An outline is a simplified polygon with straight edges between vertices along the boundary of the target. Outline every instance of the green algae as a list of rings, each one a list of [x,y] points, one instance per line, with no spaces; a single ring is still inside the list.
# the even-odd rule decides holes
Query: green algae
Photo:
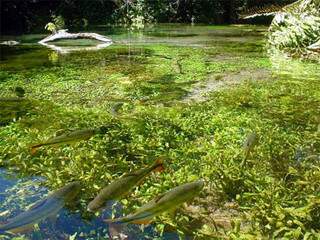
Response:
[[[26,91],[26,97],[37,102],[31,114],[0,129],[0,164],[10,169],[18,169],[23,175],[39,175],[45,177],[47,187],[56,188],[70,181],[79,180],[86,187],[81,199],[84,212],[86,203],[107,183],[132,169],[151,163],[158,157],[164,158],[168,169],[161,175],[153,176],[123,202],[127,213],[156,195],[179,184],[201,178],[206,180],[205,192],[192,204],[198,211],[182,209],[172,218],[163,215],[155,220],[159,227],[170,227],[194,235],[195,239],[207,239],[229,237],[233,239],[280,238],[308,237],[313,238],[319,237],[318,224],[320,220],[317,214],[319,193],[318,185],[320,178],[319,151],[319,113],[320,97],[319,66],[308,62],[290,61],[279,58],[269,58],[265,52],[262,37],[243,37],[228,34],[236,29],[247,29],[243,27],[211,27],[201,26],[189,29],[205,35],[203,39],[207,39],[210,30],[226,32],[225,36],[210,42],[199,40],[198,36],[193,36],[192,43],[203,44],[199,46],[177,46],[175,40],[170,43],[145,43],[117,44],[96,52],[83,52],[57,56],[56,62],[45,65],[30,63],[30,67],[18,67],[13,71],[15,57],[3,62],[0,97],[9,97],[14,86],[23,86]],[[197,83],[206,83],[212,74],[218,74],[220,78],[246,70],[262,71],[267,70],[273,73],[261,81],[245,80],[235,87],[209,93],[206,101],[182,102]],[[86,142],[54,149],[49,147],[41,150],[35,155],[30,155],[30,145],[55,135],[57,131],[97,127],[113,123],[113,127],[107,134],[95,137]],[[244,168],[242,144],[247,133],[252,131],[258,132],[259,142]],[[109,112],[117,102],[124,102],[116,118]],[[212,216],[217,221],[223,217],[225,224],[213,225]],[[296,160],[297,149],[302,149],[302,157]],[[235,209],[226,208],[230,202],[236,203]],[[190,232],[189,222],[197,223]]]

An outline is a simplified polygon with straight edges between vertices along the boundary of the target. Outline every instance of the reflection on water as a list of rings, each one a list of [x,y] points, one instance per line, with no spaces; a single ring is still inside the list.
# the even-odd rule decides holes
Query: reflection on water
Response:
[[[5,46],[0,46],[0,58],[1,60],[0,65],[0,69],[4,70],[17,71],[27,70],[43,66],[48,67],[52,66],[52,64],[48,58],[49,53],[53,51],[48,49],[38,44],[34,43],[33,44],[19,45],[11,47]],[[1,80],[1,74],[0,77]]]
[[[145,29],[144,31],[134,32],[116,28],[112,30],[106,28],[103,30],[99,29],[98,33],[110,37],[113,41],[115,46],[122,45],[127,45],[129,49],[131,45],[165,44],[177,46],[206,47],[212,47],[219,46],[226,43],[234,43],[237,48],[239,43],[250,43],[259,44],[265,32],[266,28],[252,26],[248,27],[242,26],[230,26],[227,28],[224,26],[202,26],[192,27],[189,25],[161,25],[154,29]],[[15,37],[22,44],[15,46],[6,46],[0,45],[0,68],[7,70],[18,70],[34,68],[43,66],[48,67],[57,64],[59,59],[63,61],[61,54],[76,52],[83,52],[89,50],[100,50],[108,48],[111,43],[100,43],[90,39],[66,40],[61,40],[49,43],[43,46],[38,43],[45,35],[24,35],[19,38]],[[6,35],[6,39],[14,38]]]
[[[55,44],[49,43],[45,43],[41,44],[53,50],[62,54],[65,54],[78,51],[91,51],[100,50],[105,48],[111,45],[113,43],[101,43],[94,46],[60,46]]]

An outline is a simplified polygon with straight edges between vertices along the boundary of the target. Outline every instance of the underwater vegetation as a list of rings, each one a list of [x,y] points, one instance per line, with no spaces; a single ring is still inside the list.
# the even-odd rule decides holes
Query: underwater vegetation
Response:
[[[53,191],[73,181],[81,182],[81,193],[77,199],[77,212],[82,219],[91,219],[93,213],[87,211],[88,204],[109,184],[124,177],[123,174],[152,165],[158,159],[162,159],[166,169],[160,174],[150,174],[141,184],[131,188],[131,193],[119,200],[123,210],[104,217],[104,212],[96,213],[93,219],[116,219],[140,212],[140,207],[173,188],[200,179],[205,183],[201,192],[191,201],[177,209],[174,213],[157,215],[153,220],[158,239],[164,239],[167,232],[176,232],[183,238],[187,236],[192,239],[319,239],[320,179],[320,122],[319,65],[311,62],[268,56],[264,48],[263,35],[257,33],[258,27],[226,26],[221,27],[199,26],[189,30],[191,35],[197,32],[197,36],[179,37],[159,43],[143,41],[138,37],[128,46],[126,41],[95,52],[79,52],[66,55],[55,55],[54,62],[48,49],[35,49],[7,57],[1,63],[0,98],[16,97],[13,89],[20,85],[25,91],[23,99],[30,105],[17,105],[26,112],[15,118],[16,109],[0,107],[0,113],[5,109],[6,113],[0,115],[0,120],[7,123],[0,126],[0,165],[22,176],[41,176],[44,180],[41,185]],[[98,129],[103,126],[109,127],[103,134],[91,134],[89,139],[56,146],[39,147],[33,155],[29,150],[35,144],[87,129]],[[74,228],[72,232],[63,232],[69,239],[98,239],[98,232],[90,233],[84,228]],[[0,215],[0,223],[16,215],[8,203],[10,197],[6,196],[2,201],[1,212],[10,211],[5,215]],[[22,239],[34,238],[38,234],[42,240],[43,226],[31,233],[20,235]],[[209,84],[222,83],[226,81],[237,83],[222,89],[207,88]],[[39,54],[38,61],[42,60],[47,64],[27,63],[35,54]],[[195,86],[202,90],[203,95],[189,97]],[[94,222],[99,228],[108,229],[106,222]],[[13,113],[9,121],[4,118],[8,112]],[[16,68],[21,62],[24,67]]]

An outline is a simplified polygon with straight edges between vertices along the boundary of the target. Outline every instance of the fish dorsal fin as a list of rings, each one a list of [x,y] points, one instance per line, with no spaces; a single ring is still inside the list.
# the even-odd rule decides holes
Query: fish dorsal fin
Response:
[[[130,173],[125,173],[122,177],[136,176],[140,175],[135,172],[128,172]]]

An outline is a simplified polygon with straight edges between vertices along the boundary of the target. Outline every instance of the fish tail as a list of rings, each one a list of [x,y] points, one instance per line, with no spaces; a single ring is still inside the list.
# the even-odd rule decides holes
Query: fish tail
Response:
[[[155,161],[153,165],[154,168],[153,169],[154,172],[163,172],[165,170],[164,166],[164,162],[162,158],[160,158],[156,160]]]
[[[42,146],[42,144],[38,144],[38,145],[31,146],[31,154],[33,155],[37,152],[38,148]]]

